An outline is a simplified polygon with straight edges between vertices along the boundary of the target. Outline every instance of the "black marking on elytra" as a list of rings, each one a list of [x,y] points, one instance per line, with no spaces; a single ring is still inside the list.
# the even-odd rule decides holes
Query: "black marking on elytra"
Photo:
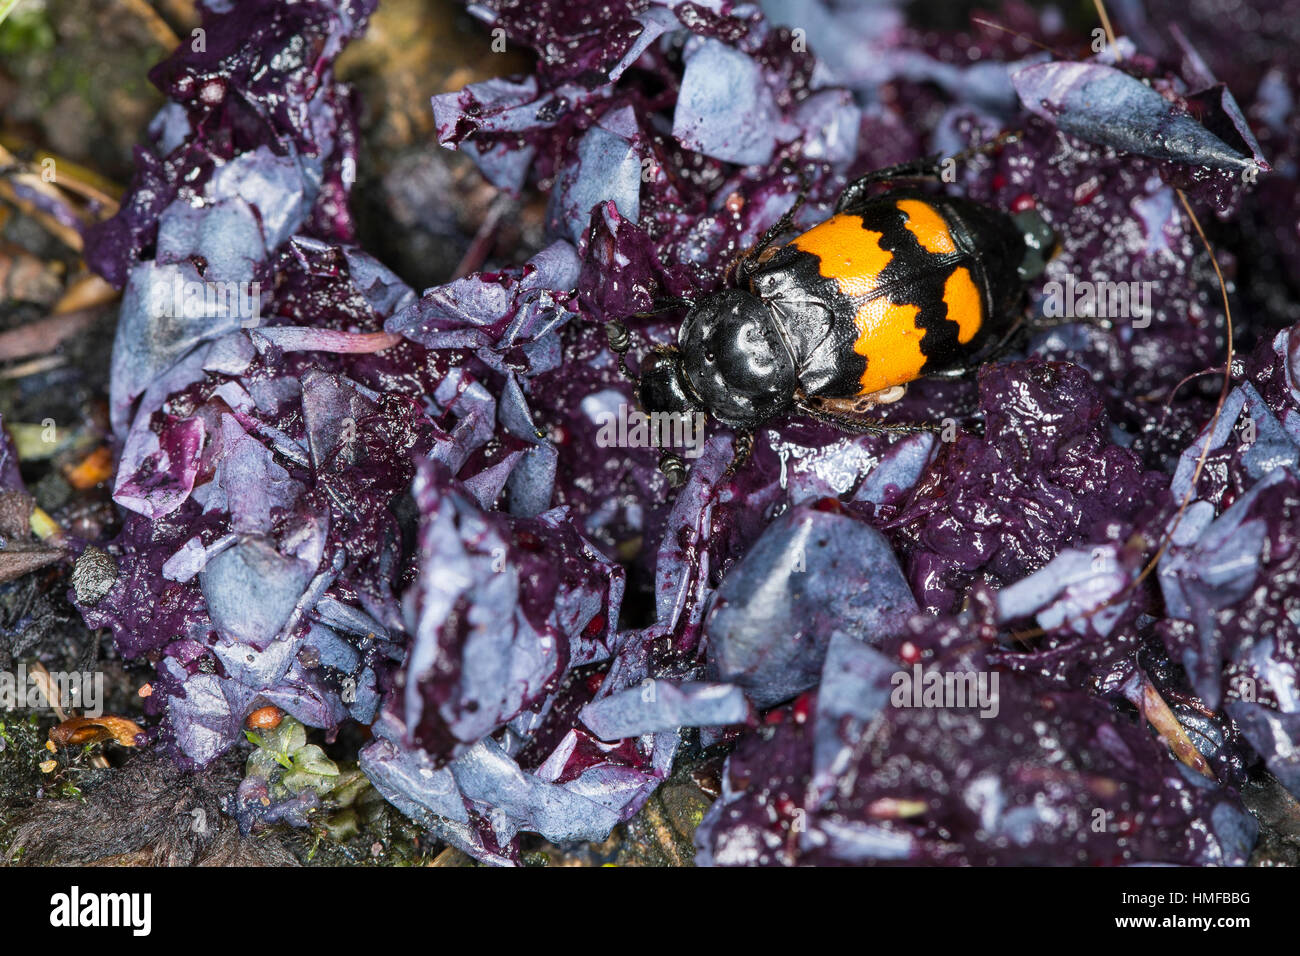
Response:
[[[934,371],[959,358],[965,349],[958,340],[959,327],[956,321],[948,318],[948,307],[944,299],[945,284],[958,267],[971,265],[974,257],[958,247],[951,253],[934,253],[924,248],[907,224],[909,217],[898,205],[898,201],[913,198],[935,208],[934,200],[921,196],[892,196],[887,200],[864,205],[854,212],[862,217],[864,228],[882,235],[879,245],[893,256],[881,275],[877,293],[859,299],[859,305],[871,298],[884,298],[894,306],[915,305],[919,310],[913,321],[923,332],[919,347],[926,360],[921,373]],[[942,207],[935,209],[942,216]]]
[[[881,234],[880,246],[892,256],[870,296],[848,296],[840,290],[839,280],[822,275],[820,258],[789,243],[774,250],[748,277],[748,290],[766,301],[786,334],[795,360],[800,384],[806,394],[847,398],[860,394],[868,359],[855,350],[859,334],[855,316],[867,299],[883,297],[893,306],[915,305],[920,310],[912,321],[922,332],[920,348],[925,360],[921,375],[963,366],[986,345],[990,334],[1019,294],[1019,286],[991,283],[990,277],[1001,276],[1022,251],[1011,221],[991,220],[987,211],[966,199],[901,191],[856,204],[841,214],[857,217],[864,229]],[[949,278],[957,268],[966,267],[985,304],[982,325],[970,343],[958,342],[959,325],[949,317],[943,291]],[[906,224],[909,219],[897,202],[910,199],[925,203],[947,222],[956,251],[938,254],[927,251]]]

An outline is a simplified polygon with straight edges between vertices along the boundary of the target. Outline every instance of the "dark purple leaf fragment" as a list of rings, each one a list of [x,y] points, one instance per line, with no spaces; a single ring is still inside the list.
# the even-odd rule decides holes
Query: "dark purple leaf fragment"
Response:
[[[490,737],[480,741],[451,765],[453,776],[467,800],[479,807],[493,825],[499,840],[509,840],[514,834],[510,828],[522,826],[555,842],[574,840],[603,840],[620,820],[618,812],[567,787],[549,783],[523,771]]]
[[[453,757],[540,701],[576,657],[584,663],[608,657],[608,642],[622,597],[623,573],[581,537],[563,512],[553,512],[531,519],[507,519],[503,514],[488,512],[449,480],[445,467],[427,462],[419,472],[414,495],[421,512],[420,547],[423,559],[419,581],[407,598],[407,627],[414,636],[404,708],[415,739],[433,754]]]
[[[92,267],[119,287],[126,282],[133,263],[144,259],[158,238],[160,218],[171,204],[181,209],[202,190],[216,168],[234,159],[240,171],[218,186],[256,206],[260,200],[271,200],[262,222],[272,240],[288,231],[285,212],[303,198],[311,230],[329,239],[351,238],[345,195],[355,175],[355,136],[351,102],[333,81],[331,65],[349,39],[360,34],[374,5],[368,0],[350,0],[340,3],[283,4],[269,0],[254,0],[235,9],[204,8],[202,50],[187,42],[150,73],[151,80],[170,100],[151,128],[152,144],[136,148],[137,171],[119,214],[87,232],[87,258]],[[300,182],[292,186],[277,177],[287,162]],[[241,166],[240,155],[266,157],[265,174],[258,172],[261,158]]]
[[[176,510],[193,490],[205,435],[204,423],[198,418],[178,420],[171,416],[164,416],[161,434],[145,430],[133,433],[123,454],[113,499],[123,506],[151,518],[159,518]]]
[[[1062,551],[1040,570],[1002,589],[997,596],[1000,617],[1007,622],[1035,615],[1040,627],[1054,629],[1068,626],[1081,631],[1091,628],[1107,635],[1128,608],[1128,603],[1119,597],[1136,575],[1137,568],[1124,568],[1121,554],[1113,544],[1087,550],[1071,549]]]
[[[1103,402],[1087,374],[1077,366],[1063,363],[1024,362],[985,367],[980,374],[980,401],[986,419],[983,439],[963,434],[942,446],[938,459],[923,477],[898,519],[909,579],[921,605],[943,612],[958,606],[954,589],[979,578],[1001,586],[1014,582],[1046,565],[1064,547],[1081,544],[1100,546],[1127,540],[1131,529],[1165,500],[1162,475],[1144,470],[1135,453],[1111,443]]]
[[[612,201],[621,216],[635,223],[639,218],[643,166],[638,143],[640,138],[635,115],[630,107],[605,113],[598,123],[587,130],[578,144],[574,162],[561,173],[552,192],[548,218],[552,230],[576,243],[582,240],[594,207]]]
[[[829,705],[796,703],[784,721],[744,740],[728,760],[722,798],[711,808],[696,835],[702,864],[787,865],[818,863],[1007,864],[1244,863],[1254,842],[1255,823],[1231,795],[1175,762],[1148,732],[1101,701],[1080,693],[1045,690],[1027,676],[989,671],[979,644],[958,646],[927,666],[890,665],[877,651],[837,638],[823,692]],[[941,685],[950,675],[985,680],[994,706],[916,706],[904,679],[915,673],[935,675]]]
[[[1300,713],[1293,709],[1288,712],[1280,712],[1266,705],[1235,700],[1227,702],[1226,709],[1239,726],[1243,735],[1265,759],[1269,769],[1292,794],[1300,794],[1300,756],[1294,742],[1300,738]]]
[[[579,263],[573,248],[562,241],[545,248],[518,272],[476,274],[426,292],[420,300],[387,321],[386,331],[401,334],[427,347],[436,349],[467,348],[505,348],[531,342],[558,328],[572,316],[566,306],[569,291],[577,281]]]
[[[767,163],[775,149],[779,116],[771,94],[763,80],[761,67],[746,54],[717,40],[708,39],[698,43],[686,56],[686,65],[673,122],[673,135],[685,146],[718,159],[743,165]]]

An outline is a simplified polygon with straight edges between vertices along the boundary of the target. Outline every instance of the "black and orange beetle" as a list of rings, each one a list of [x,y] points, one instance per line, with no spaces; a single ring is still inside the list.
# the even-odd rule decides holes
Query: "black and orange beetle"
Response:
[[[988,357],[1015,327],[1026,281],[1041,271],[1044,254],[1052,244],[1051,233],[1035,212],[1013,216],[970,200],[897,185],[875,196],[868,192],[875,184],[939,177],[938,160],[928,159],[874,171],[849,184],[839,196],[834,215],[780,246],[774,243],[791,225],[798,203],[728,270],[727,288],[690,306],[674,346],[659,346],[642,369],[638,390],[645,413],[704,413],[739,431],[736,466],[750,453],[753,429],[774,416],[796,410],[854,433],[913,431],[926,426],[885,423],[867,416],[872,407],[901,399],[909,382],[936,373],[962,373]],[[671,479],[680,479],[683,465],[668,453],[663,464]],[[620,327],[610,341],[616,352],[626,352],[629,339]]]

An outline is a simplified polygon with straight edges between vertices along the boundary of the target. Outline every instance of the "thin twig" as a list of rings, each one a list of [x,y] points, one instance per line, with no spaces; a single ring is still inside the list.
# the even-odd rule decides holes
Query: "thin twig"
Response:
[[[0,369],[0,380],[15,380],[63,366],[68,363],[64,355],[48,355],[4,369]]]
[[[146,28],[155,41],[166,50],[171,51],[177,48],[180,44],[180,40],[172,29],[162,17],[144,0],[122,0],[123,4],[133,13],[142,20]]]
[[[513,201],[507,195],[501,194],[494,199],[467,250],[451,277],[452,281],[462,278],[481,268],[496,237],[496,233],[501,217]]]
[[[0,362],[48,355],[64,341],[78,334],[91,326],[99,314],[98,310],[89,309],[54,315],[28,323],[0,334]]]
[[[1094,4],[1100,19],[1103,28],[1107,37],[1107,41],[1110,48],[1115,51],[1116,62],[1122,60],[1122,54],[1117,45],[1116,36],[1114,32],[1103,0],[1094,0]]]
[[[76,253],[80,254],[83,249],[83,241],[79,232],[54,218],[38,208],[30,201],[19,197],[11,183],[0,177],[0,198],[12,204],[24,215],[29,216]]]

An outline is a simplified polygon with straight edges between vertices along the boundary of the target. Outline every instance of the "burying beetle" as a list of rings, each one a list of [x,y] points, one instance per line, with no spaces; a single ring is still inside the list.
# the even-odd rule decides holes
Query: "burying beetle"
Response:
[[[1012,215],[964,198],[928,194],[901,184],[873,197],[871,187],[899,180],[940,179],[940,159],[933,157],[876,170],[846,185],[832,216],[780,246],[774,241],[789,230],[806,194],[806,184],[792,208],[727,269],[727,288],[689,305],[675,346],[657,346],[641,370],[638,392],[645,413],[708,414],[739,432],[731,472],[746,460],[752,448],[752,431],[772,417],[796,410],[848,432],[873,434],[925,430],[932,426],[883,422],[868,415],[872,407],[901,399],[908,383],[926,375],[962,374],[996,354],[1020,322],[1018,305],[1028,281],[1041,273],[1054,239],[1049,228],[1033,210]],[[611,347],[622,361],[632,342],[625,327],[613,321],[607,325]],[[685,477],[684,462],[666,451],[659,465],[675,486]],[[1009,141],[1007,135],[971,153]]]

